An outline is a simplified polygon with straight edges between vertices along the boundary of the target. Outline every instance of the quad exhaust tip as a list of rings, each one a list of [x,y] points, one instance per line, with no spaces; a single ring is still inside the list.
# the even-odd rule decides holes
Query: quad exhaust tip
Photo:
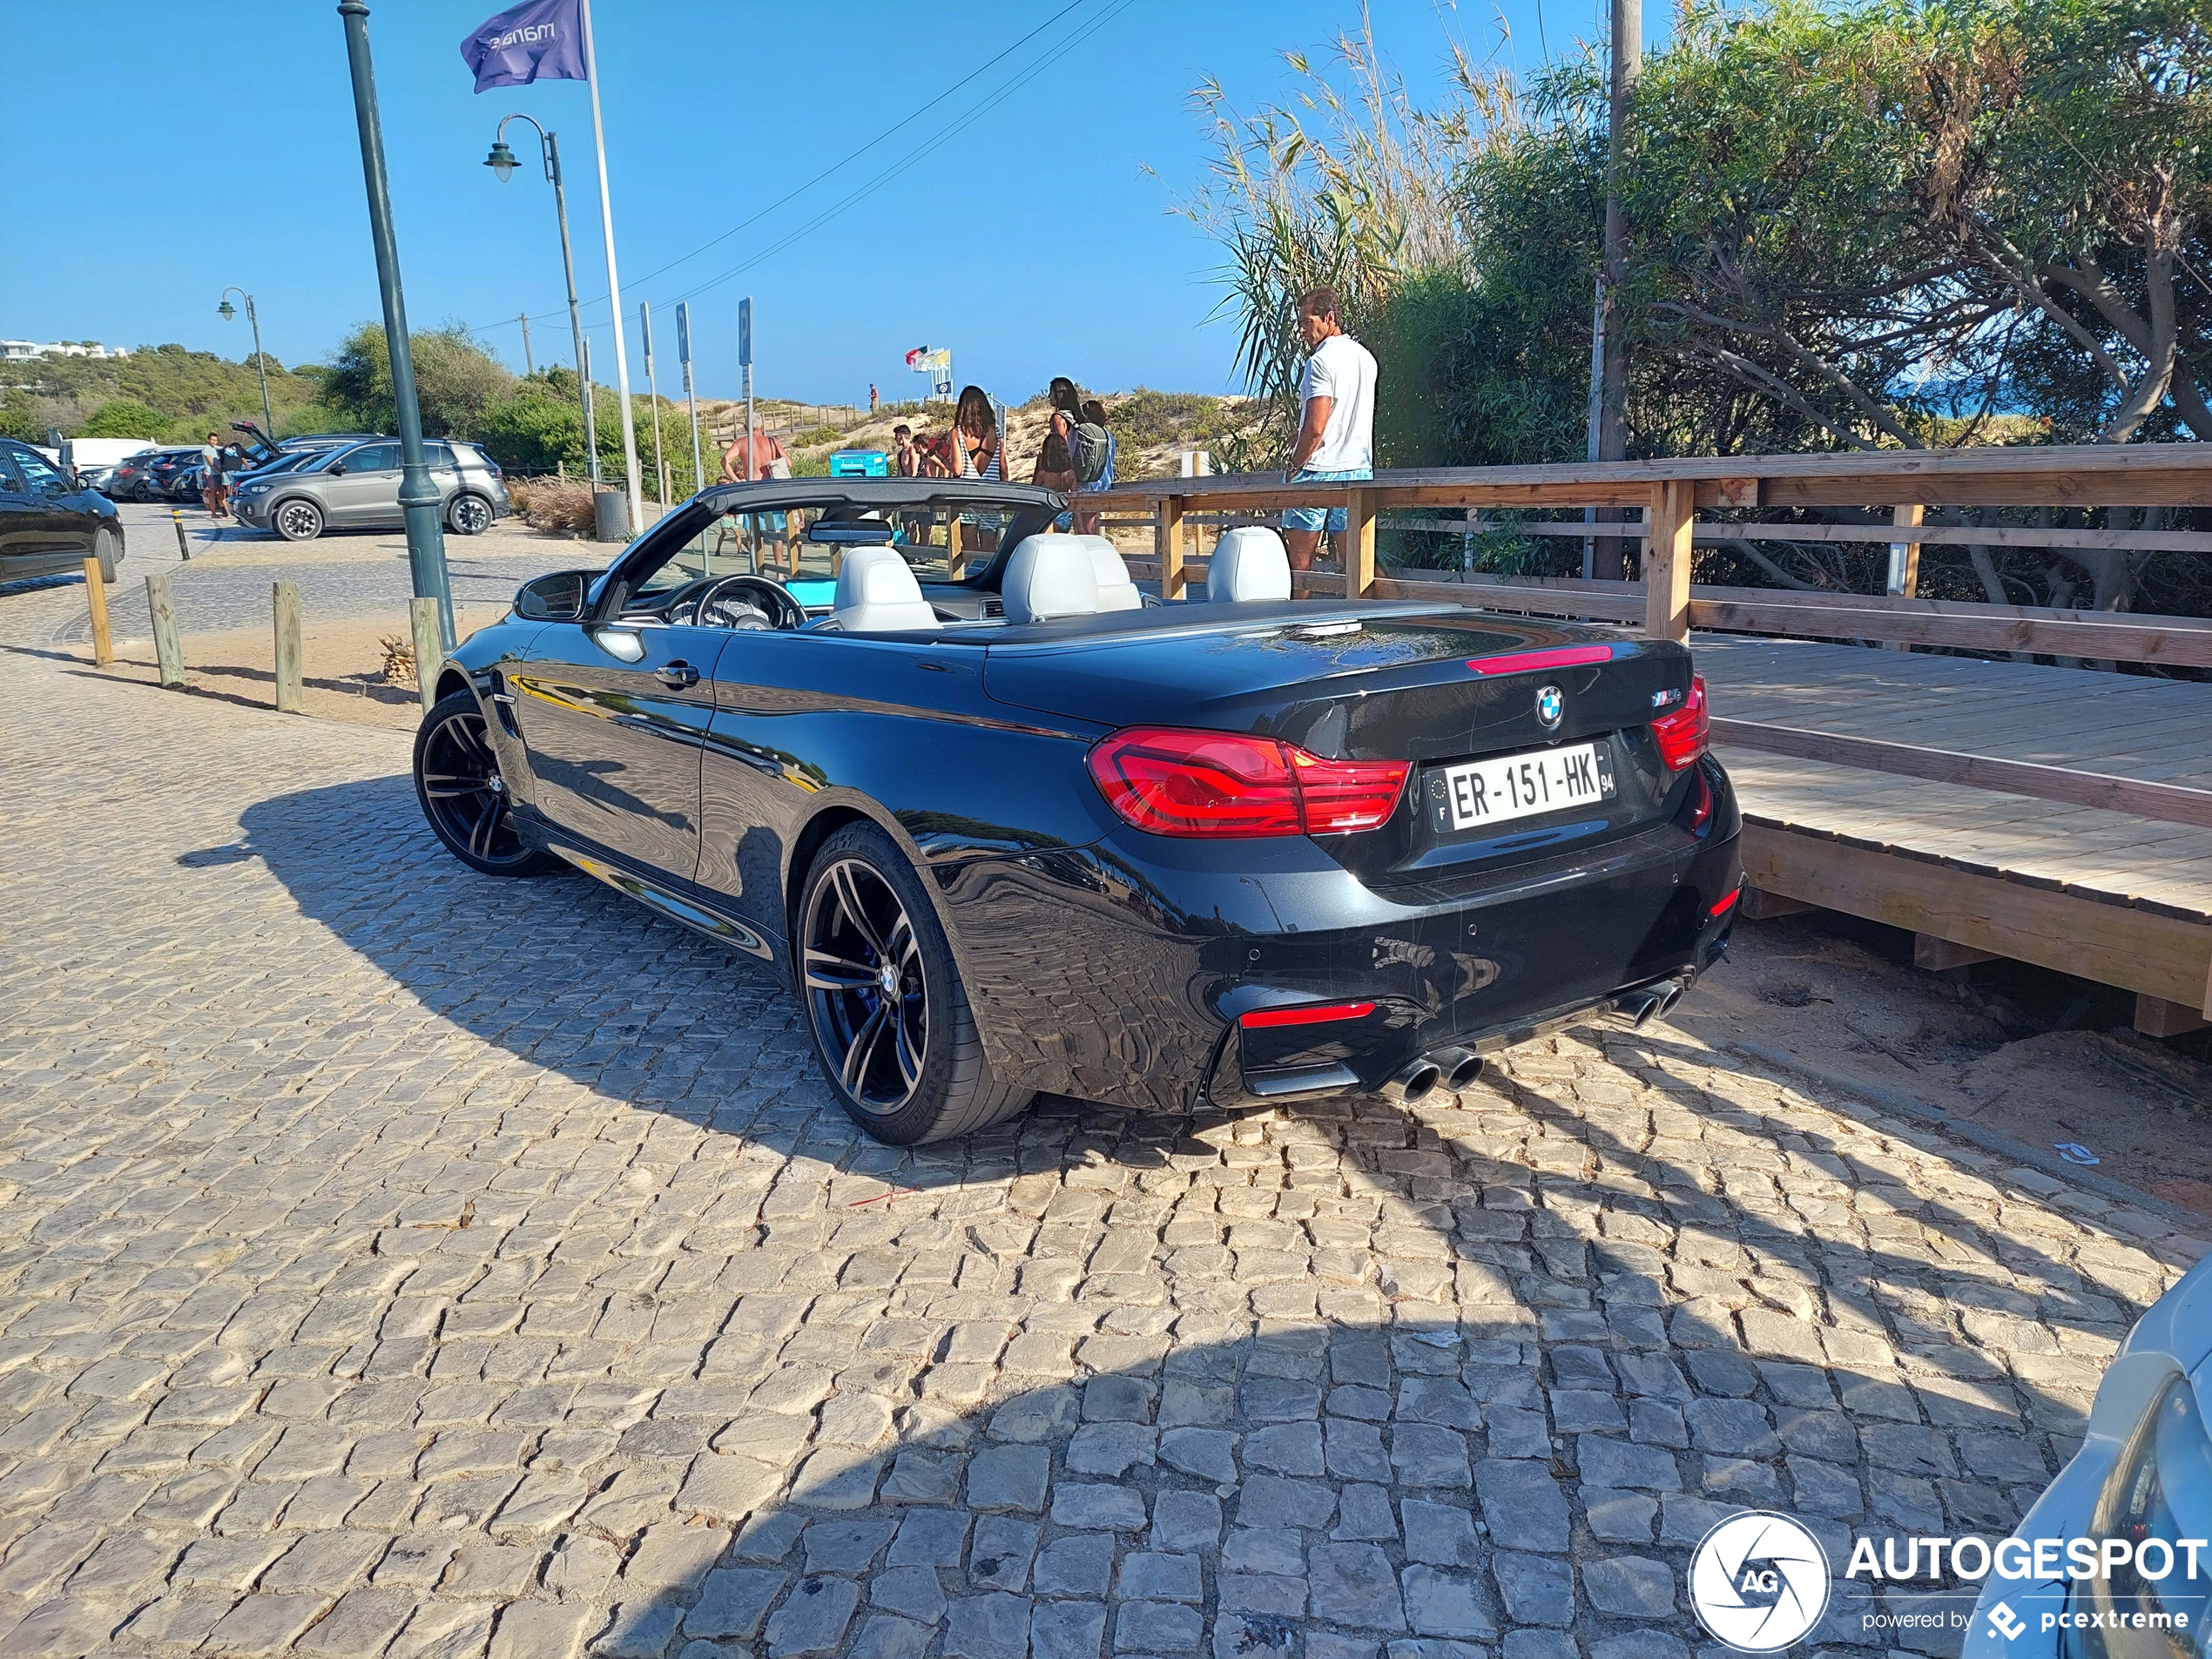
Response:
[[[1424,1056],[1408,1063],[1383,1084],[1380,1092],[1385,1098],[1400,1105],[1418,1103],[1433,1091],[1444,1079],[1443,1069],[1431,1059]]]
[[[1679,1001],[1685,988],[1675,980],[1662,980],[1624,994],[1616,999],[1616,1010],[1628,1020],[1632,1028],[1640,1028],[1655,1017],[1663,1017]]]
[[[1453,1046],[1441,1049],[1411,1062],[1381,1086],[1380,1094],[1397,1104],[1416,1103],[1440,1089],[1455,1093],[1472,1085],[1484,1072],[1485,1058],[1464,1048]]]

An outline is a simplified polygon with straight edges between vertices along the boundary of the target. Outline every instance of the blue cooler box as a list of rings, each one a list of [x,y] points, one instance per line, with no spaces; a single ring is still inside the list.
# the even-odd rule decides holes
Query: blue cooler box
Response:
[[[888,475],[888,455],[885,451],[850,449],[833,452],[829,458],[829,475],[833,477],[884,477]]]

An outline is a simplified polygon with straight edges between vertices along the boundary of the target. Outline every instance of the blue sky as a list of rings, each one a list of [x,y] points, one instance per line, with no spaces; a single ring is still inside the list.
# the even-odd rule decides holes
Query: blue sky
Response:
[[[1291,90],[1283,49],[1320,52],[1359,16],[1356,0],[1281,0],[1269,5],[1088,0],[1028,45],[794,201],[671,270],[649,275],[752,215],[936,97],[1069,3],[698,0],[600,0],[595,10],[618,256],[637,388],[637,300],[651,300],[664,394],[678,383],[672,301],[751,260],[752,267],[691,295],[701,394],[734,395],[737,300],[755,296],[759,391],[823,401],[912,395],[908,347],[950,346],[958,377],[1020,399],[1060,372],[1093,387],[1230,390],[1233,326],[1211,323],[1216,250],[1170,206],[1201,179],[1205,144],[1187,95],[1208,74],[1245,106]],[[0,277],[0,335],[247,351],[244,319],[225,325],[214,309],[226,283],[255,292],[267,348],[287,363],[324,357],[349,327],[379,314],[341,22],[327,0],[240,0],[152,28],[144,1],[84,0],[69,12],[69,46],[13,83],[0,114],[0,151],[17,158],[18,193],[40,172],[56,182],[49,212],[13,211]],[[372,0],[371,28],[411,323],[417,328],[460,320],[518,369],[523,309],[538,361],[570,360],[550,192],[533,163],[503,185],[482,164],[499,117],[523,110],[559,132],[596,372],[610,382],[613,365],[586,88],[564,81],[475,95],[457,45],[496,0]],[[1372,0],[1372,19],[1386,56],[1419,91],[1441,81],[1450,37],[1529,66],[1539,59],[1539,0],[1456,11],[1419,0]],[[973,123],[876,192],[778,252],[771,247],[971,113]],[[1594,0],[1542,0],[1541,35],[1555,54],[1599,27]],[[529,165],[527,127],[509,133]]]

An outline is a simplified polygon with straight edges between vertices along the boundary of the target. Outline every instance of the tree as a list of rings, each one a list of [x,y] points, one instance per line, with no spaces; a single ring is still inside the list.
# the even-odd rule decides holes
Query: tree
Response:
[[[422,428],[427,436],[469,436],[486,408],[511,393],[516,377],[478,346],[465,327],[458,327],[411,334],[410,341]],[[397,417],[387,341],[381,325],[363,322],[350,334],[334,355],[322,387],[322,400],[338,418],[375,431],[396,431]]]
[[[173,423],[172,418],[135,399],[119,398],[103,403],[73,435],[98,438],[162,439]]]

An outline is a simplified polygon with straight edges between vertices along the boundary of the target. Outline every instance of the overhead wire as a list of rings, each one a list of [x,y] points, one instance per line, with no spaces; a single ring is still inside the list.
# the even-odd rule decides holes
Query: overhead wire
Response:
[[[931,111],[1094,0],[1071,0],[1042,22],[902,118],[774,201],[697,247],[631,281],[640,286],[695,258],[774,213],[917,121]],[[565,306],[528,315],[532,321],[554,319],[565,314]],[[607,303],[609,295],[603,294],[578,303],[584,307]],[[516,324],[520,319],[506,317],[482,327],[496,327]],[[1042,61],[1050,63],[1064,53],[1064,49]],[[990,99],[993,104],[1004,97],[1003,88]]]

